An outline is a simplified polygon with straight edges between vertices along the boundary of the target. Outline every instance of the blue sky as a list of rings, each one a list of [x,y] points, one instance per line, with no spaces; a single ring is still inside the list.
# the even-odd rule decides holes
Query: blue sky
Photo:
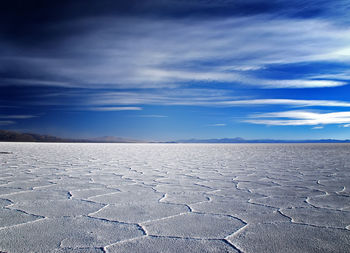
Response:
[[[0,128],[5,129],[49,134],[67,137],[92,137],[109,135],[148,140],[172,140],[188,138],[220,138],[227,137],[291,139],[350,138],[350,5],[348,1],[288,1],[234,0],[209,1],[200,0],[180,1],[170,0],[134,1],[77,1],[48,2],[44,1],[20,1],[10,3],[1,10],[0,43]]]

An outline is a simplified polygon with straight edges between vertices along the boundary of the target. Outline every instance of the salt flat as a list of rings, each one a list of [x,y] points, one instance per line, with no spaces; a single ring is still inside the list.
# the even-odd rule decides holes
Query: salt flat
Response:
[[[350,252],[350,144],[80,144],[0,143],[0,252],[7,252],[299,252]]]

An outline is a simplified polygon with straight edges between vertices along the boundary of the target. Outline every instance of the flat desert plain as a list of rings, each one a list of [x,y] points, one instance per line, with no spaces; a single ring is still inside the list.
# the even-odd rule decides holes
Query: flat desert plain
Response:
[[[221,252],[350,252],[350,145],[346,144],[106,144],[0,143],[0,252],[7,252]]]

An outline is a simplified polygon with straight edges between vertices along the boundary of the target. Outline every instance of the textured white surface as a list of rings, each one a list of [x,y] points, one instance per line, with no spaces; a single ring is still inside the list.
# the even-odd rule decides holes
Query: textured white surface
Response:
[[[27,143],[0,143],[0,152],[0,162],[0,251],[7,252],[350,252],[350,145],[346,144],[52,144]]]

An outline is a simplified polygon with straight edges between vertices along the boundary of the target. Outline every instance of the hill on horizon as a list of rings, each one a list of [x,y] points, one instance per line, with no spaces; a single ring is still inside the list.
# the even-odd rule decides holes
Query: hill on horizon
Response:
[[[129,139],[119,137],[111,136],[107,136],[92,138],[82,139],[84,138],[63,138],[50,135],[44,135],[33,133],[23,133],[14,131],[6,130],[0,130],[0,141],[5,142],[61,142],[74,143],[78,142],[87,143],[129,143],[144,142],[144,141]]]
[[[172,141],[164,142],[155,142],[140,140],[131,139],[127,138],[111,136],[106,136],[90,138],[65,138],[49,135],[45,135],[33,133],[23,133],[15,131],[5,130],[0,130],[0,142],[36,142],[77,143],[350,143],[350,140],[323,139],[315,140],[288,140],[266,139],[259,139],[249,140],[239,137],[234,138],[202,139],[188,139]]]

